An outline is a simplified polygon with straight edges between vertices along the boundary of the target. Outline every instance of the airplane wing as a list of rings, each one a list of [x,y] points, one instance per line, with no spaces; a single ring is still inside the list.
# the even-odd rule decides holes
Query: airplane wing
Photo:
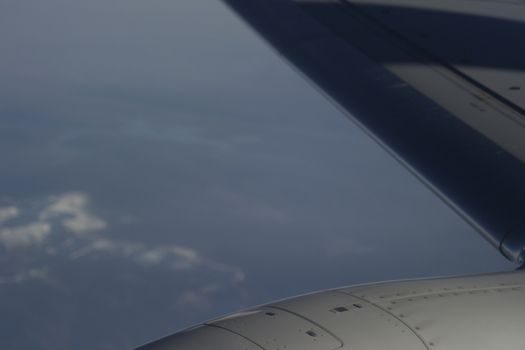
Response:
[[[292,64],[366,132],[378,142],[464,218],[509,259],[522,264],[525,244],[525,82],[525,3],[521,1],[459,0],[224,0]]]

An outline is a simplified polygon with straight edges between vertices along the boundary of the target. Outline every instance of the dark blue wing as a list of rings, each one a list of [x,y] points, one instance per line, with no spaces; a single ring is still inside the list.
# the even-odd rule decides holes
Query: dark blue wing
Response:
[[[346,111],[347,115],[390,152],[471,224],[509,259],[520,263],[525,243],[525,41],[522,36],[525,31],[525,6],[515,3],[462,0],[451,2],[419,0],[390,1],[302,0],[224,0],[234,9],[288,60],[333,101]]]

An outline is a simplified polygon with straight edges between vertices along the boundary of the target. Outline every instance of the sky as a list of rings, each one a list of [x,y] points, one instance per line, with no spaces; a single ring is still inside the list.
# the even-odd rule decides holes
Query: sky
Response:
[[[499,271],[513,268],[492,247],[335,108],[218,0],[94,0],[87,2],[64,0],[4,0],[0,19],[0,202],[0,349],[129,349],[184,328],[247,307],[311,291],[373,281]]]

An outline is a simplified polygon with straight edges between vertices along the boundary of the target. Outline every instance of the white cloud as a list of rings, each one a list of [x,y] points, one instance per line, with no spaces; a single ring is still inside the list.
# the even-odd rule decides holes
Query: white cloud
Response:
[[[88,209],[89,199],[86,194],[79,192],[69,192],[51,199],[40,212],[36,220],[27,222],[21,225],[16,225],[6,226],[5,223],[14,218],[20,216],[20,210],[16,207],[12,206],[0,208],[0,244],[9,249],[41,245],[44,240],[53,233],[53,226],[57,219],[59,225],[68,231],[76,234],[80,234],[97,231],[107,227],[106,222],[92,214]]]
[[[106,238],[99,238],[92,241],[87,245],[71,253],[69,258],[76,259],[96,253],[103,253],[109,255],[128,259],[133,262],[144,267],[164,266],[169,269],[177,271],[186,271],[194,269],[203,268],[229,275],[232,282],[237,283],[242,282],[246,276],[240,268],[212,260],[203,256],[194,249],[176,245],[154,246],[148,246],[140,243],[110,240]]]
[[[71,260],[92,257],[96,259],[107,257],[121,259],[145,268],[161,268],[174,272],[189,272],[196,276],[204,276],[204,286],[183,292],[176,304],[187,307],[208,307],[213,299],[212,294],[233,287],[237,287],[245,278],[244,272],[238,267],[216,261],[191,248],[172,244],[151,246],[139,242],[115,240],[102,236],[100,231],[108,227],[108,223],[89,211],[89,197],[83,192],[68,192],[50,199],[38,207],[33,221],[29,220],[20,226],[15,224],[6,227],[3,223],[20,215],[24,219],[28,217],[26,212],[15,207],[0,208],[0,245],[10,250],[25,248],[39,249],[49,257],[59,258],[64,257]],[[48,270],[34,268],[16,273],[10,277],[0,277],[0,284],[19,283],[31,279],[45,279]],[[209,273],[220,280],[215,284],[209,284]],[[45,240],[54,234],[53,239]],[[27,212],[32,213],[35,208]]]
[[[48,220],[55,217],[61,218],[61,225],[66,229],[74,233],[79,234],[105,229],[107,225],[105,221],[90,213],[88,209],[89,199],[87,195],[81,192],[68,192],[54,199],[50,205],[41,213],[40,218],[43,220]]]
[[[202,263],[204,259],[199,254],[199,253],[192,249],[184,247],[172,245],[163,246],[152,248],[142,247],[144,248],[136,257],[138,262],[144,265],[156,265],[161,263],[170,262],[170,260],[176,260],[175,263],[179,262],[186,265],[190,268],[195,265]]]
[[[18,208],[17,208],[13,206],[8,206],[10,207],[6,207],[0,208],[0,224],[2,224],[2,223],[10,220],[18,216],[19,213]]]
[[[49,223],[43,222],[36,222],[25,225],[9,228],[2,228],[0,231],[0,243],[9,249],[40,244],[51,232],[51,227]]]

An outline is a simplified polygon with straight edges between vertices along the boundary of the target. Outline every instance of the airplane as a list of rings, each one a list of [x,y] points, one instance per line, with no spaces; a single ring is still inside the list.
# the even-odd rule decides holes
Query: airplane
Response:
[[[315,87],[473,227],[506,258],[516,264],[516,271],[482,275],[386,282],[333,289],[296,297],[256,307],[199,325],[138,348],[142,350],[194,349],[284,350],[471,349],[484,350],[525,348],[525,198],[525,8],[525,2],[516,0],[223,0]]]

